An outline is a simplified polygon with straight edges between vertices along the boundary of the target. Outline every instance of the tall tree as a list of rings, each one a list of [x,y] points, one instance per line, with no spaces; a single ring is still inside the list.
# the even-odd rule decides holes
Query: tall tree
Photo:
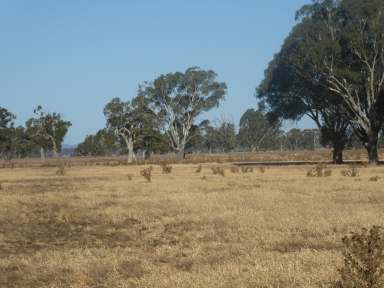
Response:
[[[379,131],[383,128],[384,119],[384,0],[344,0],[340,1],[332,0],[324,0],[315,2],[311,5],[304,6],[298,14],[300,23],[301,37],[297,44],[297,49],[309,69],[317,74],[321,84],[340,99],[342,105],[340,109],[351,123],[353,130],[367,148],[370,163],[375,164],[379,161],[377,148]]]
[[[171,147],[177,152],[179,160],[183,159],[186,145],[191,139],[190,138],[195,119],[201,114],[219,105],[220,101],[224,99],[227,88],[225,83],[216,81],[217,74],[211,70],[206,71],[196,67],[187,69],[184,73],[179,72],[162,75],[153,81],[153,83],[147,84],[141,90],[151,104],[152,108],[164,125],[169,137]]]
[[[125,144],[128,151],[128,155],[127,162],[132,164],[134,156],[134,145],[137,138],[139,132],[142,126],[140,116],[134,108],[131,101],[121,101],[120,98],[114,98],[105,106],[104,110],[104,114],[106,118],[107,122],[107,127],[114,132],[116,136],[123,140]]]
[[[27,132],[32,140],[36,145],[40,146],[41,154],[41,158],[44,162],[45,158],[45,150],[51,150],[56,158],[61,150],[61,146],[65,136],[67,133],[69,128],[72,125],[70,121],[63,120],[61,114],[55,112],[51,113],[45,112],[41,106],[38,106],[34,111],[35,117],[29,119],[26,123]]]
[[[343,112],[343,103],[339,97],[324,85],[325,79],[312,67],[308,58],[307,54],[313,53],[314,57],[317,53],[310,50],[304,49],[301,46],[308,29],[315,29],[306,22],[296,25],[290,35],[287,37],[281,50],[273,59],[266,70],[264,79],[257,89],[257,94],[258,98],[265,102],[266,106],[270,109],[269,114],[274,118],[279,118],[293,120],[300,120],[304,115],[313,120],[322,134],[323,143],[329,144],[333,149],[333,162],[340,164],[343,160],[343,151],[346,145],[350,140],[352,132],[350,119]]]
[[[1,107],[0,108],[0,153],[2,158],[9,158],[9,152],[12,148],[13,143],[11,141],[11,137],[14,127],[13,129],[14,124],[13,121],[15,118],[15,116],[5,108]]]

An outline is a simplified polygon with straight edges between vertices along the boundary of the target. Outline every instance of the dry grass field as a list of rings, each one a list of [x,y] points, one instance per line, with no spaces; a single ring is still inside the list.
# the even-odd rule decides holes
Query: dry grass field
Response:
[[[153,164],[152,181],[148,182],[139,173],[145,166],[74,166],[66,169],[64,175],[57,175],[57,167],[5,168],[0,170],[0,287],[40,288],[89,287],[186,287],[329,287],[338,278],[337,269],[342,263],[341,250],[341,238],[349,232],[374,225],[384,225],[384,167],[361,167],[358,177],[346,177],[340,172],[347,167],[332,167],[331,177],[307,177],[308,166],[259,168],[243,173],[229,164],[211,164],[202,164],[201,172],[196,172],[198,164],[173,165],[171,173],[163,174],[160,166]],[[224,167],[224,176],[212,173],[211,166]]]

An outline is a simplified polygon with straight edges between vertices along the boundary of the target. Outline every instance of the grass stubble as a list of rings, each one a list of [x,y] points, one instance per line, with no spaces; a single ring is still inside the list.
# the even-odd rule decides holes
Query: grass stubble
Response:
[[[361,167],[357,179],[342,176],[342,168],[330,168],[337,172],[328,177],[305,177],[309,167],[281,167],[269,168],[267,173],[262,169],[241,173],[227,164],[220,164],[228,173],[216,176],[208,167],[188,165],[173,165],[172,173],[164,174],[162,168],[155,165],[151,173],[151,183],[139,175],[143,167],[129,166],[105,167],[73,167],[66,169],[65,175],[56,175],[55,167],[0,169],[0,287],[74,287],[306,287],[327,287],[336,281],[338,276],[337,268],[342,264],[342,237],[351,231],[384,223],[384,196],[382,188],[384,168]]]

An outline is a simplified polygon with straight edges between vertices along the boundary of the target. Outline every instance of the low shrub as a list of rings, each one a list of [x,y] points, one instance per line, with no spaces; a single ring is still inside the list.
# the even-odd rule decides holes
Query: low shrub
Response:
[[[219,175],[225,177],[225,171],[223,167],[216,166],[218,167],[211,167],[211,169],[214,175]]]
[[[56,171],[56,175],[61,176],[67,175],[66,174],[66,172],[67,168],[65,164],[66,163],[60,163],[57,167]]]
[[[349,168],[341,171],[342,176],[347,177],[358,177],[360,174],[359,170],[357,166],[352,166]]]
[[[375,177],[371,177],[369,180],[369,181],[374,182],[376,182],[380,180],[380,177],[378,176],[373,176]]]
[[[173,171],[172,170],[173,167],[165,163],[161,163],[160,166],[162,170],[163,174],[169,174]]]
[[[382,227],[374,226],[370,230],[364,229],[359,233],[353,233],[343,238],[344,249],[343,253],[344,259],[344,266],[339,271],[340,275],[340,279],[337,284],[337,287],[344,288],[376,288],[383,287],[384,283],[384,232]]]
[[[234,173],[239,173],[240,171],[239,167],[235,166],[234,166],[230,168],[231,172]]]
[[[307,177],[330,177],[332,174],[332,170],[327,168],[327,166],[323,164],[319,164],[309,170],[307,173]]]
[[[199,173],[201,172],[203,167],[201,166],[203,165],[199,165],[196,170],[196,171],[194,172]]]
[[[151,165],[149,168],[146,168],[140,171],[140,175],[144,177],[147,181],[147,182],[151,182],[152,178],[152,171],[153,169]]]
[[[250,167],[245,166],[241,167],[241,172],[244,173],[253,173],[254,169],[255,168],[251,167]]]

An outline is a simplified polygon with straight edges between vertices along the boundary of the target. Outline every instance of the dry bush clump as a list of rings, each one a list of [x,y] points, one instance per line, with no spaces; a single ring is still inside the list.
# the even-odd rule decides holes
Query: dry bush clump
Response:
[[[307,172],[307,177],[330,177],[332,174],[332,170],[327,168],[327,166],[323,164],[318,164]]]
[[[369,180],[369,181],[374,182],[376,182],[380,180],[380,177],[378,176],[373,176],[375,177],[371,177]]]
[[[241,167],[241,172],[244,173],[253,173],[254,169],[255,168],[251,167],[250,167],[245,166]]]
[[[151,182],[152,178],[152,174],[153,168],[152,166],[149,167],[144,169],[140,171],[140,175],[144,177],[147,181],[147,182]]]
[[[133,175],[132,174],[128,174],[127,177],[128,180],[131,181],[133,180]]]
[[[259,169],[260,173],[264,174],[266,172],[266,168],[264,167],[260,167]]]
[[[352,166],[349,168],[341,171],[342,176],[347,177],[358,177],[360,174],[360,172],[357,166]]]
[[[218,166],[216,167],[211,167],[212,173],[215,175],[219,175],[225,177],[225,171],[223,167]]]
[[[67,171],[67,167],[65,163],[60,163],[57,167],[56,171],[56,175],[61,176],[62,176],[66,175]]]
[[[235,166],[234,166],[230,168],[231,172],[234,173],[239,173],[240,171],[239,167]]]
[[[196,170],[196,171],[194,172],[199,173],[201,172],[203,167],[201,166],[203,165],[199,165]]]
[[[165,163],[161,163],[160,166],[162,170],[162,173],[165,174],[170,174],[172,171],[173,166],[172,168],[172,166]]]
[[[339,270],[341,278],[336,286],[342,288],[376,288],[383,287],[384,283],[384,231],[382,227],[374,226],[370,230],[364,229],[359,233],[353,233],[350,235],[343,238],[344,249],[343,253],[344,259],[344,266]]]

